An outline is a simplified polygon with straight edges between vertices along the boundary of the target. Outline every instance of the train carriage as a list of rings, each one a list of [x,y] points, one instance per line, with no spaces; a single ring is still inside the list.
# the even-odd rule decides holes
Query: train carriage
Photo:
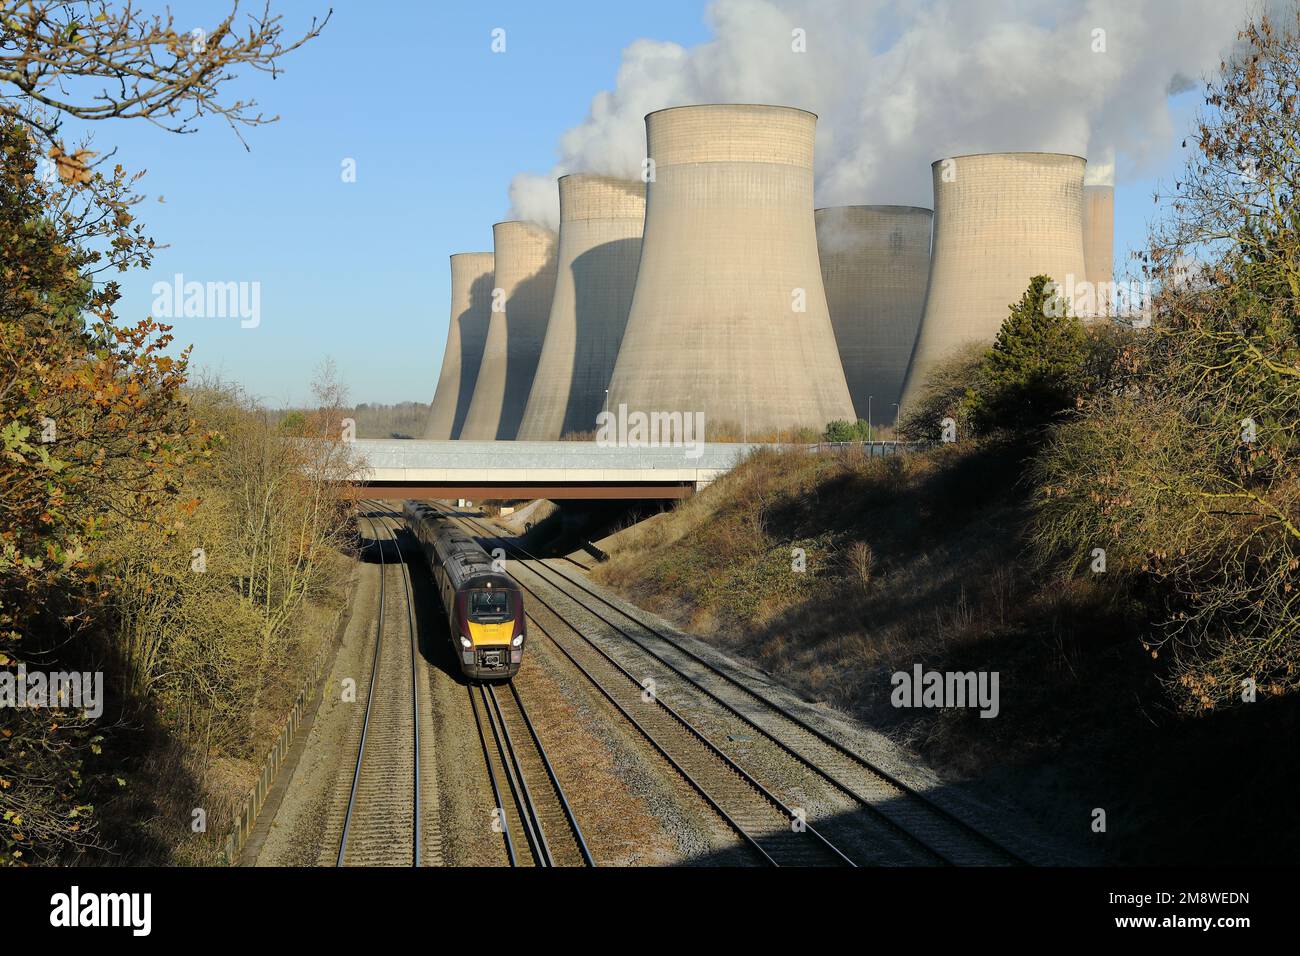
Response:
[[[507,575],[495,567],[492,558],[473,538],[431,506],[418,501],[407,501],[404,506],[405,523],[417,540],[432,572],[446,618],[451,639],[462,673],[476,680],[509,680],[519,671],[527,639],[525,615],[521,590]]]

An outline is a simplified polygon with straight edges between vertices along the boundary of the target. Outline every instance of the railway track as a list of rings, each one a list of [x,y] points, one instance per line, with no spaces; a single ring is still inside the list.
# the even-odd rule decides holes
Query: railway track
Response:
[[[927,862],[957,865],[1020,865],[1026,861],[993,838],[910,787],[843,742],[812,725],[759,690],[743,682],[684,646],[682,642],[521,548],[507,542],[489,526],[475,519],[457,516],[522,557],[521,563],[538,578],[626,639],[659,666],[768,741],[858,805]],[[530,587],[532,595],[563,621],[563,615]],[[597,646],[597,650],[622,671],[622,667]],[[576,628],[571,628],[589,644],[596,646]]]
[[[533,624],[649,742],[741,839],[761,862],[772,865],[814,866],[819,865],[854,866],[851,859],[812,825],[801,808],[789,805],[747,771],[690,720],[657,695],[650,693],[632,673],[572,624],[531,586],[511,576],[578,639],[561,639],[531,613]],[[470,526],[483,525],[442,508],[444,513]],[[488,528],[490,538],[501,540]]]
[[[421,773],[419,651],[410,578],[395,531],[373,514],[367,515],[380,563],[380,582],[374,650],[361,733],[336,859],[336,866],[423,865],[426,846],[422,845]],[[388,600],[387,577],[395,564],[400,570],[406,613],[404,622],[385,613]],[[390,561],[385,544],[391,544],[397,561]],[[379,512],[383,510],[376,502],[365,502]],[[428,847],[436,858],[439,847]]]
[[[382,502],[365,502],[376,514],[367,517],[380,547],[381,577],[375,658],[354,779],[338,856],[339,865],[375,865],[401,858],[418,861],[427,854],[419,839],[422,823],[420,785],[410,786],[405,768],[411,767],[415,782],[421,779],[419,720],[419,658],[410,575],[396,533],[402,518]],[[525,705],[515,685],[468,684],[467,690],[495,801],[493,825],[501,834],[510,865],[567,866],[596,865],[560,782]],[[408,643],[399,645],[396,633],[384,631],[386,590],[384,569],[395,563],[401,567],[406,598]],[[386,561],[377,530],[384,521],[397,527],[384,525],[399,561]],[[397,680],[399,667],[404,668],[409,643],[410,673]],[[381,694],[394,693],[393,699],[376,701],[376,682]]]
[[[510,865],[563,866],[596,866],[594,860],[560,782],[516,687],[511,683],[500,687],[490,684],[471,684],[468,691],[496,803],[493,824],[502,834]]]

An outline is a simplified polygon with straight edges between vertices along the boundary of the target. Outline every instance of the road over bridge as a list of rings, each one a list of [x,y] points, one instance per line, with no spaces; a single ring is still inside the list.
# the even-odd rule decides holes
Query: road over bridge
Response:
[[[359,494],[369,497],[432,499],[464,498],[477,501],[488,499],[683,499],[727,471],[760,444],[702,443],[685,447],[623,447],[598,445],[594,442],[437,441],[357,439],[355,445],[365,465]]]

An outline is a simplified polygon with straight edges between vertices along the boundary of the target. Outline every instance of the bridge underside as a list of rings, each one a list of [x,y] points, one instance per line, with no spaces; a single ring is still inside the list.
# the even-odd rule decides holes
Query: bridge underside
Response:
[[[674,500],[689,497],[694,491],[694,482],[672,481],[643,483],[603,482],[596,481],[559,483],[533,482],[491,482],[469,483],[453,481],[433,481],[414,483],[396,483],[373,481],[354,486],[354,496],[360,498],[405,499],[467,499],[472,501],[540,499],[561,500],[598,500],[615,499],[638,500]]]

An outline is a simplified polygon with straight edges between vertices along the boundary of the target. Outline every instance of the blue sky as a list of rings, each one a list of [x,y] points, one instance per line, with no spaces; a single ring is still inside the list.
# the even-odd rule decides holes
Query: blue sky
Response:
[[[181,272],[187,281],[261,283],[261,322],[256,328],[241,328],[237,318],[176,318],[176,336],[195,345],[195,365],[239,383],[271,405],[306,401],[315,368],[327,357],[334,359],[354,401],[430,400],[448,321],[448,255],[491,248],[491,223],[507,217],[509,180],[519,171],[545,171],[554,163],[559,134],[584,120],[595,92],[612,87],[623,47],[642,36],[694,45],[710,38],[702,2],[608,3],[434,3],[337,1],[333,19],[322,36],[288,58],[279,80],[258,73],[240,83],[279,123],[246,132],[248,153],[222,122],[208,120],[195,135],[177,136],[137,123],[111,122],[94,127],[96,149],[119,148],[117,159],[131,169],[148,169],[140,215],[153,237],[164,244],[151,271],[127,276],[120,314],[131,321],[152,311],[152,286]],[[1141,241],[1151,209],[1152,180],[1121,182],[1117,191],[1117,260]],[[299,32],[327,2],[279,2],[289,34]],[[184,3],[177,26],[208,26],[225,3]],[[508,55],[491,54],[491,29],[507,27]],[[343,183],[340,170],[345,159],[356,160],[357,182]]]

